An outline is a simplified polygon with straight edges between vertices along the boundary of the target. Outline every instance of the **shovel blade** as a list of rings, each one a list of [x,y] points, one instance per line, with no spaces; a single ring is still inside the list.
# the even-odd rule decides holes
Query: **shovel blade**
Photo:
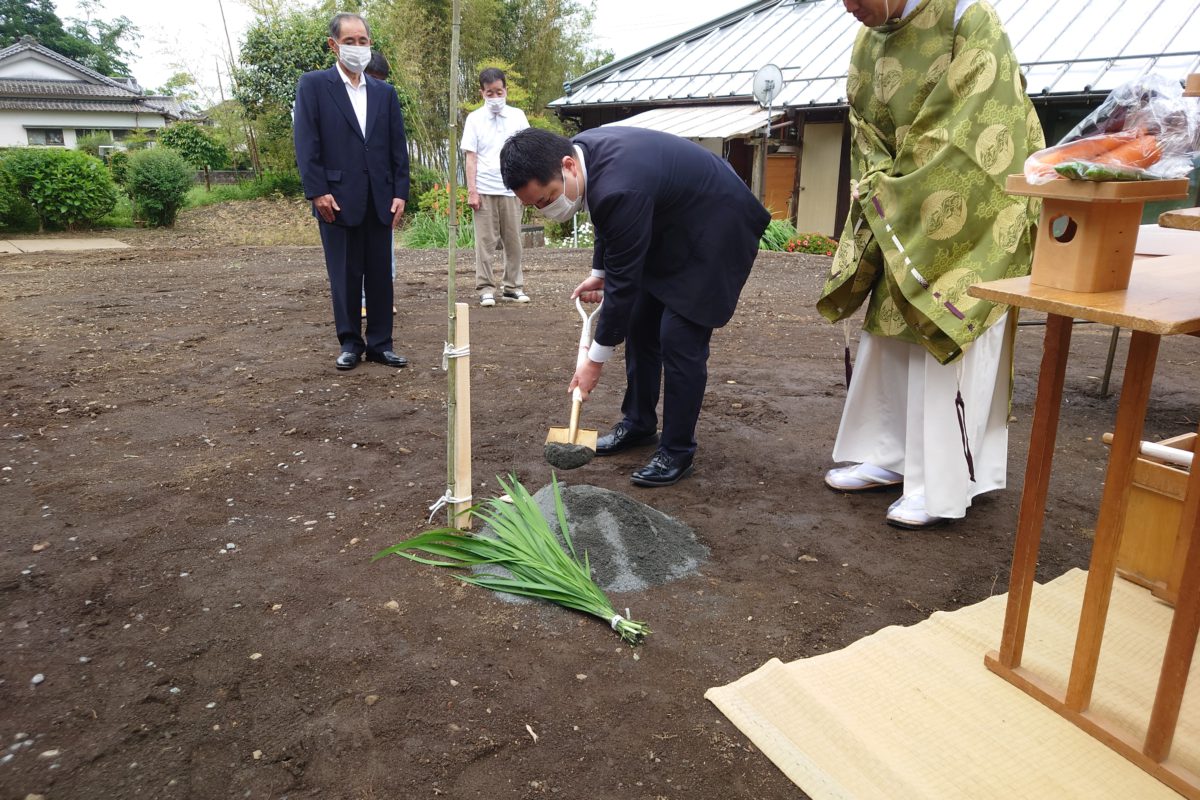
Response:
[[[550,427],[545,444],[567,444],[581,446],[592,450],[596,449],[598,434],[597,430],[578,429],[573,441],[569,435],[569,428],[563,427]]]

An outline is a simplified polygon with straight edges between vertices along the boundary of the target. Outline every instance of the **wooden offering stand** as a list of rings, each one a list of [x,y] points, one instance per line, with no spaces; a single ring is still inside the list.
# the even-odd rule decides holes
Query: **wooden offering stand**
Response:
[[[1187,179],[1152,181],[1104,182],[1056,180],[1040,185],[1029,184],[1022,175],[1009,175],[1005,190],[1011,195],[1042,197],[1043,203],[1034,250],[1031,279],[1034,284],[1078,292],[1102,292],[1125,288],[1128,284],[1144,203],[1152,200],[1184,198],[1187,194]]]
[[[1132,246],[1142,201],[1184,195],[1186,180],[1084,185],[1065,180],[1032,187],[1019,175],[1007,179],[1011,193],[1044,197],[1032,276],[977,284],[968,291],[974,297],[1047,313],[1045,337],[1000,650],[986,655],[987,667],[1184,796],[1200,800],[1200,776],[1169,758],[1200,627],[1200,547],[1184,546],[1171,570],[1179,571],[1177,600],[1144,741],[1091,709],[1092,693],[1161,335],[1200,333],[1200,259],[1186,255],[1132,262]],[[1021,665],[1048,490],[1072,328],[1077,318],[1131,329],[1131,340],[1067,687],[1064,692]],[[1180,516],[1178,541],[1200,542],[1200,467],[1188,474]],[[1065,215],[1070,221],[1055,234],[1054,222]],[[1105,206],[1130,206],[1113,214]]]

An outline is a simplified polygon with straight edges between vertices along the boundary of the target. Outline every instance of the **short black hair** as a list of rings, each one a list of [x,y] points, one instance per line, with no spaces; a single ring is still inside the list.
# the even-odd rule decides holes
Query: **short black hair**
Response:
[[[543,184],[561,176],[561,166],[563,157],[574,155],[573,146],[568,138],[543,129],[530,127],[523,130],[509,138],[502,148],[500,156],[502,180],[509,190],[518,190],[535,180]]]
[[[329,24],[329,37],[337,41],[339,37],[342,23],[347,19],[354,18],[362,22],[369,38],[371,37],[369,25],[366,19],[362,15],[348,12],[339,12],[332,17]]]
[[[376,50],[372,50],[370,62],[364,70],[369,76],[382,80],[386,80],[390,74],[390,64],[384,55],[380,52]]]
[[[493,67],[482,70],[479,76],[479,84],[481,89],[485,88],[487,84],[499,81],[507,88],[506,76],[503,70]]]

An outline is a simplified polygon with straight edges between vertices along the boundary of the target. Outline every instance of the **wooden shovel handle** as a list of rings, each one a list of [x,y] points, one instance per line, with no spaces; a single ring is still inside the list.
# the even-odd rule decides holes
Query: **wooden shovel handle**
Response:
[[[573,444],[576,440],[578,429],[583,397],[581,390],[577,386],[572,393],[572,403],[568,431],[568,441]]]

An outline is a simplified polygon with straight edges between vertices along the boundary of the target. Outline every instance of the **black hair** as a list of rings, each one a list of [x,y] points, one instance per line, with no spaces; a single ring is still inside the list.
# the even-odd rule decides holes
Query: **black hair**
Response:
[[[518,191],[534,180],[546,185],[553,179],[561,177],[562,157],[574,155],[572,143],[565,137],[543,129],[531,127],[523,130],[510,137],[502,148],[500,156],[502,180],[510,190]]]
[[[493,83],[499,80],[507,89],[506,76],[504,71],[498,68],[492,67],[483,70],[479,76],[479,84],[481,89],[485,88],[487,84]]]
[[[371,77],[381,80],[386,80],[390,73],[390,64],[384,55],[380,52],[376,50],[372,50],[370,61],[364,71]]]
[[[351,18],[357,19],[362,22],[369,39],[371,35],[369,25],[364,17],[358,14],[346,12],[339,12],[332,17],[329,24],[329,37],[338,42],[342,22]]]

